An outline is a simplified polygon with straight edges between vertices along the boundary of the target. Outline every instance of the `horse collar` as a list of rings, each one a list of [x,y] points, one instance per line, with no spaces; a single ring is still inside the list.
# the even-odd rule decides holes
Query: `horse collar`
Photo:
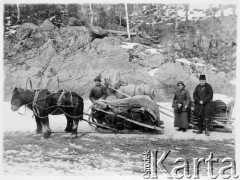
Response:
[[[62,104],[62,99],[65,92],[64,93],[64,89],[59,97],[57,102],[57,106],[61,106]]]
[[[36,104],[40,91],[38,89],[35,93],[33,101],[33,104]]]

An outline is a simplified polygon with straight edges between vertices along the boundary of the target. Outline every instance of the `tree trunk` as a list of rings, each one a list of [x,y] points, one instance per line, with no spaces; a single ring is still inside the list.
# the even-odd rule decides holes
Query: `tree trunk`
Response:
[[[78,18],[81,18],[81,8],[79,4],[77,4],[77,12]]]
[[[17,5],[17,22],[21,21],[20,20],[20,8],[18,3]]]
[[[128,10],[127,3],[125,3],[125,9],[126,17],[127,27],[128,39],[130,40],[131,39],[130,34],[129,23]]]
[[[177,4],[175,4],[175,37],[177,34],[177,26],[178,16],[178,12],[177,7],[178,9]]]
[[[159,4],[159,8],[158,17],[161,18],[161,22],[162,20],[162,14],[163,4]]]
[[[232,10],[233,8],[233,14],[235,17],[236,13],[236,6],[234,4]]]
[[[89,7],[90,5],[90,10],[91,16],[90,21],[91,27],[93,24],[93,15],[92,6],[90,2]]]
[[[214,17],[214,14],[212,9],[212,5],[210,3],[210,12],[212,17]]]
[[[67,3],[64,9],[64,13],[63,16],[61,20],[61,23],[62,21],[64,25],[67,25],[68,24],[69,12],[68,8],[68,4]]]
[[[223,19],[224,15],[224,10],[223,5],[220,5],[221,12],[221,16]]]
[[[120,13],[120,28],[121,26],[121,17],[122,19],[121,14],[121,10]]]
[[[138,8],[138,4],[136,4],[137,20],[136,24],[137,28],[136,26],[136,32],[138,38],[139,36],[139,23],[138,19],[139,15]]]
[[[186,17],[186,21],[188,21],[188,17],[189,5],[187,4],[185,5]]]
[[[82,12],[85,19],[86,17],[86,16],[84,8],[82,2],[81,4]]]

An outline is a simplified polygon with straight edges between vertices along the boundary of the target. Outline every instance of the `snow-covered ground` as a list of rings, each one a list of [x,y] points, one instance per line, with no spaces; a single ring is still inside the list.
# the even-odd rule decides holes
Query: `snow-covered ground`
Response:
[[[3,119],[3,123],[4,127],[3,128],[4,132],[16,131],[25,132],[34,132],[36,128],[36,124],[34,118],[32,118],[33,113],[30,110],[26,109],[26,115],[21,115],[16,112],[11,111],[10,102],[4,102],[3,111],[4,112]],[[162,113],[160,119],[164,121],[164,134],[158,135],[156,136],[161,136],[162,138],[185,139],[192,139],[213,140],[234,139],[234,128],[232,133],[212,132],[208,138],[205,134],[198,135],[193,133],[191,128],[184,133],[176,131],[173,126],[173,122],[174,122],[172,118],[163,114]],[[56,116],[50,116],[50,126],[53,132],[63,132],[66,126],[66,120],[63,114]],[[85,122],[83,121],[79,123],[78,131],[79,133],[84,132],[96,132]],[[84,103],[85,107],[83,112],[87,112],[91,103],[89,100],[85,100]],[[171,109],[171,102],[162,102],[157,104],[159,104],[170,109]],[[18,112],[25,113],[25,109],[23,106]],[[169,114],[173,115],[173,113],[162,109],[161,110]],[[233,117],[235,117],[235,112],[233,112]],[[85,120],[89,117],[85,116]],[[152,138],[153,138],[157,135],[153,135]],[[125,136],[123,133],[121,136]],[[133,134],[130,135],[133,136]]]
[[[138,43],[130,43],[124,42],[126,43],[122,43],[124,44],[119,46],[125,49],[133,49],[134,47],[135,46],[140,44]]]
[[[143,52],[141,53],[145,53],[144,52],[146,53],[157,54],[162,54],[160,53],[165,51],[159,48],[153,48],[143,45],[139,43],[133,43],[123,42],[123,45],[120,45],[121,48],[126,49],[134,49],[134,46],[140,45],[145,47],[147,49]]]

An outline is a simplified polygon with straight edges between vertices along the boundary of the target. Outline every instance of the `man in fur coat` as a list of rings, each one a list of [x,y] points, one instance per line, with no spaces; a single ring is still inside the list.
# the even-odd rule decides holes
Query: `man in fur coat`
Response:
[[[199,79],[200,83],[197,85],[193,94],[193,98],[195,103],[195,108],[193,114],[198,117],[199,117],[198,123],[199,129],[198,131],[194,131],[194,133],[201,134],[202,134],[203,128],[203,123],[205,120],[205,133],[208,137],[210,135],[209,130],[209,126],[210,120],[213,110],[213,105],[212,101],[213,97],[213,90],[210,84],[207,83],[205,75],[200,75]]]
[[[89,98],[93,104],[96,100],[102,99],[106,99],[107,97],[107,93],[106,89],[101,83],[101,79],[100,75],[98,76],[94,79],[95,83],[95,86],[91,89],[90,93]]]

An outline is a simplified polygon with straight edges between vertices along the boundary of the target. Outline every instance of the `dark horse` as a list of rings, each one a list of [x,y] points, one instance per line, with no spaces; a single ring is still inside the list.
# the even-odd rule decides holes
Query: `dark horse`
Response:
[[[72,137],[77,137],[77,129],[79,121],[83,119],[83,113],[84,105],[82,97],[73,92],[61,90],[53,92],[48,91],[47,89],[37,90],[25,90],[19,87],[15,87],[13,91],[11,102],[11,107],[12,111],[16,111],[23,105],[25,105],[33,111],[36,120],[37,128],[36,132],[40,134],[43,130],[43,137],[48,138],[51,134],[51,130],[49,126],[49,120],[48,115],[56,115],[65,114],[67,121],[67,126],[65,130],[67,132],[72,132]]]

